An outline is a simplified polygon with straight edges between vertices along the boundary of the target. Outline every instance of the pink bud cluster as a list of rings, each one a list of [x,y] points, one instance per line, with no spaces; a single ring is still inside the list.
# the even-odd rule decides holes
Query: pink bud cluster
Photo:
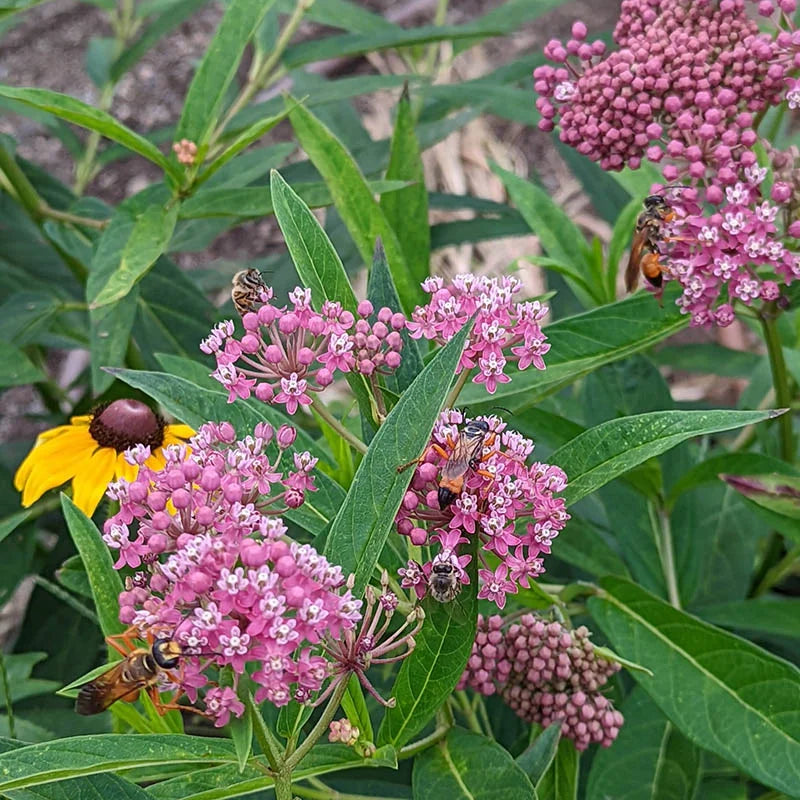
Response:
[[[544,572],[543,555],[550,554],[552,542],[569,519],[563,499],[553,496],[566,488],[567,478],[561,468],[538,462],[527,465],[526,460],[533,450],[534,444],[495,416],[475,417],[488,425],[488,432],[477,452],[475,464],[463,463],[464,487],[453,502],[445,508],[440,507],[438,490],[442,470],[451,460],[468,419],[459,410],[444,410],[434,426],[429,448],[416,469],[395,520],[397,531],[419,547],[432,541],[440,544],[440,551],[422,566],[411,561],[401,572],[402,586],[414,589],[418,597],[426,595],[433,566],[449,562],[461,584],[470,582],[465,567],[471,556],[458,554],[459,546],[476,536],[480,543],[479,598],[490,600],[503,609],[507,594],[513,594]]]
[[[230,687],[214,687],[204,671],[229,665],[237,679],[250,663],[251,678],[259,685],[255,698],[283,706],[294,696],[318,691],[328,674],[328,662],[311,650],[324,636],[339,637],[358,623],[361,604],[346,587],[341,568],[328,562],[313,547],[286,540],[286,528],[278,514],[302,504],[306,492],[314,490],[312,470],[317,461],[308,452],[294,453],[289,464],[283,464],[296,432],[286,425],[277,432],[267,423],[258,424],[252,435],[237,441],[232,425],[207,423],[187,445],[164,448],[165,466],[157,471],[146,467],[147,447],[127,451],[131,461],[140,465],[135,481],[118,480],[109,487],[109,496],[120,503],[120,511],[105,522],[103,539],[119,555],[115,566],[135,569],[120,597],[120,620],[137,628],[142,636],[168,637],[178,642],[191,657],[181,658],[178,686],[196,703],[198,690],[211,686],[205,697],[206,712],[222,725],[232,712],[238,716],[244,711]]]
[[[769,200],[764,198],[760,188],[768,171],[756,164],[744,169],[744,180],[720,190],[724,197],[709,216],[697,201],[697,191],[689,188],[675,195],[671,202],[677,214],[666,230],[671,238],[664,261],[665,277],[676,280],[683,290],[676,302],[683,312],[691,315],[692,326],[704,326],[715,324],[725,327],[734,320],[733,302],[739,301],[748,306],[758,300],[766,302],[778,300],[781,291],[775,277],[787,284],[800,277],[800,258],[784,244],[780,223],[793,192],[785,183],[774,182]],[[800,222],[795,222],[788,226],[789,235],[800,236]],[[706,198],[719,188],[714,184],[706,190]]]
[[[541,130],[552,130],[558,122],[561,139],[608,170],[638,167],[644,157],[657,163],[663,158],[680,159],[680,165],[664,171],[666,181],[675,181],[682,173],[697,180],[724,169],[723,183],[736,181],[735,163],[757,140],[753,116],[784,100],[791,72],[800,66],[800,35],[782,14],[775,34],[761,33],[747,7],[757,5],[738,0],[623,0],[614,38],[619,48],[605,57],[601,43],[586,44],[586,26],[578,21],[572,28],[572,38],[565,45],[554,39],[545,47],[545,55],[559,66],[539,66],[534,73]],[[790,17],[796,0],[758,3],[759,13],[773,14],[776,5]]]
[[[357,726],[353,726],[347,718],[342,719],[331,721],[329,725],[329,733],[328,738],[331,743],[341,742],[347,746],[354,746],[358,741],[361,732]]]
[[[443,344],[451,339],[473,315],[477,314],[469,339],[456,371],[479,369],[472,382],[483,383],[490,394],[495,392],[498,384],[510,382],[511,378],[504,372],[508,362],[516,362],[518,370],[523,370],[532,364],[539,370],[546,369],[543,357],[551,348],[540,326],[549,309],[538,301],[516,302],[514,297],[521,289],[521,282],[513,277],[493,278],[465,274],[455,276],[451,284],[446,287],[441,277],[431,277],[422,284],[423,289],[432,296],[428,304],[416,308],[407,326],[412,338],[425,338]]]
[[[779,298],[778,280],[788,284],[800,275],[800,260],[780,239],[800,237],[800,223],[791,223],[789,211],[795,204],[800,189],[795,168],[796,152],[779,153],[758,137],[757,124],[765,111],[786,101],[790,107],[800,104],[797,80],[790,75],[800,67],[800,33],[791,22],[796,0],[750,3],[740,0],[687,2],[683,0],[624,0],[614,37],[620,48],[604,58],[583,42],[587,32],[584,23],[575,23],[572,39],[565,46],[553,39],[545,48],[546,55],[560,65],[538,67],[534,74],[544,131],[560,125],[560,138],[607,169],[637,168],[644,159],[661,164],[665,182],[688,181],[692,187],[674,190],[670,201],[678,216],[664,231],[668,238],[661,244],[665,280],[677,280],[683,289],[677,304],[696,326],[731,324],[735,302],[771,301]],[[757,160],[756,145],[765,147],[776,173],[767,199],[760,190],[769,170]],[[759,32],[754,13],[775,16],[772,33]]]
[[[310,405],[313,393],[322,391],[334,381],[336,373],[358,372],[375,382],[378,375],[392,373],[401,362],[402,338],[400,334],[406,324],[405,317],[385,307],[379,310],[372,322],[374,308],[366,299],[357,305],[358,318],[335,302],[326,301],[318,314],[311,306],[311,290],[298,287],[288,295],[292,307],[273,305],[271,288],[261,295],[268,300],[257,310],[244,314],[242,321],[245,332],[241,339],[235,338],[233,321],[220,322],[201,344],[200,350],[216,357],[217,369],[211,374],[229,391],[228,402],[254,395],[263,402],[284,405],[289,414],[294,414],[300,405]]]
[[[547,727],[558,722],[564,736],[573,740],[578,750],[585,750],[593,741],[607,748],[614,741],[624,720],[622,715],[600,691],[621,665],[597,655],[590,641],[590,632],[583,626],[570,631],[558,622],[548,622],[532,614],[525,614],[510,625],[499,616],[479,619],[477,636],[466,668],[457,688],[471,688],[487,696],[498,691],[505,702],[523,719]]]

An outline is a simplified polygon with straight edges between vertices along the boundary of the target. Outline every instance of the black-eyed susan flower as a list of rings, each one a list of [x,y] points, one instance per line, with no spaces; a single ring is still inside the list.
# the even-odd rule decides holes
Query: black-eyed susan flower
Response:
[[[146,405],[138,400],[121,399],[95,409],[92,414],[72,417],[69,425],[58,426],[39,435],[33,448],[19,467],[14,480],[15,488],[22,493],[22,505],[27,508],[49,490],[72,479],[73,502],[89,516],[95,511],[109,483],[119,477],[134,480],[139,468],[125,460],[124,451],[135,445],[149,446],[151,454],[145,465],[155,470],[161,469],[166,462],[161,448],[171,444],[180,444],[195,433],[190,427],[182,424],[169,425]]]

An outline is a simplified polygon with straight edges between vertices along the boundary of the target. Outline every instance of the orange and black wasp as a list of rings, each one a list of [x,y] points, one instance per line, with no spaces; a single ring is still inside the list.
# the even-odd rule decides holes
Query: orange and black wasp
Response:
[[[177,705],[177,701],[183,691],[178,690],[170,702],[166,703],[161,701],[158,685],[163,675],[171,678],[177,683],[180,677],[169,673],[178,667],[182,656],[186,655],[182,645],[168,637],[155,637],[148,647],[137,647],[133,640],[137,637],[136,628],[130,628],[121,634],[107,637],[108,644],[122,655],[123,659],[110,666],[107,670],[81,687],[74,708],[79,715],[92,715],[100,713],[119,700],[134,702],[142,690],[147,691],[158,713],[163,715],[170,709],[176,709],[204,713],[190,706]]]
[[[664,225],[674,219],[675,213],[665,197],[658,193],[644,198],[644,209],[638,217],[635,226],[629,259],[625,273],[625,284],[627,292],[631,292],[636,288],[639,272],[655,289],[661,289],[663,281],[663,265],[661,261],[660,244],[666,240],[663,231]]]
[[[455,439],[448,433],[446,437],[447,450],[434,442],[421,457],[399,467],[398,472],[423,461],[431,449],[445,460],[439,480],[438,497],[439,506],[442,511],[453,503],[463,490],[467,474],[470,470],[492,480],[495,475],[479,467],[483,457],[484,447],[493,444],[495,436],[486,420],[476,419],[468,421],[459,431],[458,435]]]

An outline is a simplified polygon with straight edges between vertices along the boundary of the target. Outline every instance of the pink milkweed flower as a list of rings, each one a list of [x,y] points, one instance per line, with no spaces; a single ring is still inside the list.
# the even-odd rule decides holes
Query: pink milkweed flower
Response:
[[[479,542],[478,559],[484,569],[478,572],[481,586],[487,576],[496,574],[489,567],[489,561],[498,557],[508,570],[501,583],[524,587],[544,572],[542,554],[548,554],[554,539],[569,519],[563,498],[554,496],[566,488],[568,478],[560,468],[540,462],[526,463],[534,448],[533,442],[512,430],[498,417],[478,417],[469,421],[459,410],[445,409],[435,424],[429,446],[417,467],[395,518],[396,531],[417,545],[438,544],[440,549],[422,566],[411,560],[399,573],[404,588],[412,588],[419,599],[426,594],[433,565],[444,559],[451,563],[460,582],[467,585],[469,578],[466,568],[471,556],[458,554],[465,543],[476,537]],[[464,464],[463,487],[454,501],[442,508],[439,493],[440,476],[465,425],[476,420],[486,423],[488,430],[472,464]],[[503,601],[509,589],[480,596]],[[434,445],[447,454],[447,459],[434,449]]]
[[[431,296],[429,303],[416,308],[407,326],[412,338],[425,338],[443,344],[450,340],[473,315],[477,316],[456,372],[477,367],[479,371],[472,380],[476,383],[483,383],[490,394],[495,392],[498,384],[511,381],[505,370],[509,362],[517,362],[517,368],[522,371],[532,364],[542,371],[545,367],[543,357],[550,347],[540,326],[549,309],[538,301],[517,302],[513,297],[522,289],[518,278],[507,276],[493,278],[466,274],[455,276],[447,287],[440,277],[429,278],[421,285]]]
[[[243,315],[244,336],[237,340],[233,322],[228,320],[216,326],[199,346],[202,351],[215,357],[218,366],[211,375],[228,389],[228,402],[248,398],[253,394],[264,403],[283,404],[290,415],[311,403],[314,394],[322,391],[334,381],[337,373],[359,372],[375,383],[380,375],[391,374],[400,365],[403,342],[400,333],[405,327],[405,318],[385,307],[375,313],[370,303],[362,300],[355,315],[336,302],[326,301],[315,312],[311,290],[299,286],[289,293],[290,307],[274,304],[272,290],[266,286],[257,302],[258,308]]]

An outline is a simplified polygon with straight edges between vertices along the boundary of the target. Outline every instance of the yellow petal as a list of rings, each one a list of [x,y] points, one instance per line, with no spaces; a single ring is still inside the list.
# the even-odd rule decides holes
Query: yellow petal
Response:
[[[144,465],[150,469],[157,472],[165,467],[166,460],[160,447],[146,460]]]
[[[195,435],[195,431],[190,426],[181,424],[172,424],[166,426],[165,432],[165,436],[169,436],[185,440],[190,438]]]
[[[84,428],[74,428],[65,425],[65,430],[60,434],[34,447],[19,467],[15,476],[15,487],[24,493],[22,500],[24,507],[32,504],[45,492],[64,483],[76,474],[79,467],[91,454],[97,445]]]
[[[93,415],[89,415],[73,416],[70,420],[71,425],[78,426],[84,426],[88,427],[93,419]]]
[[[103,496],[109,482],[113,480],[117,454],[113,448],[98,448],[87,462],[81,465],[81,469],[76,473],[73,482],[73,502],[88,516],[92,515]]]
[[[63,425],[43,432],[38,435],[36,442],[37,445],[70,431],[76,430],[76,427],[71,425]],[[82,428],[77,428],[81,433],[85,434],[87,432]]]
[[[124,454],[120,453],[117,458],[115,470],[116,477],[124,479],[129,482],[134,481],[138,473],[138,465],[132,465],[125,460]]]

